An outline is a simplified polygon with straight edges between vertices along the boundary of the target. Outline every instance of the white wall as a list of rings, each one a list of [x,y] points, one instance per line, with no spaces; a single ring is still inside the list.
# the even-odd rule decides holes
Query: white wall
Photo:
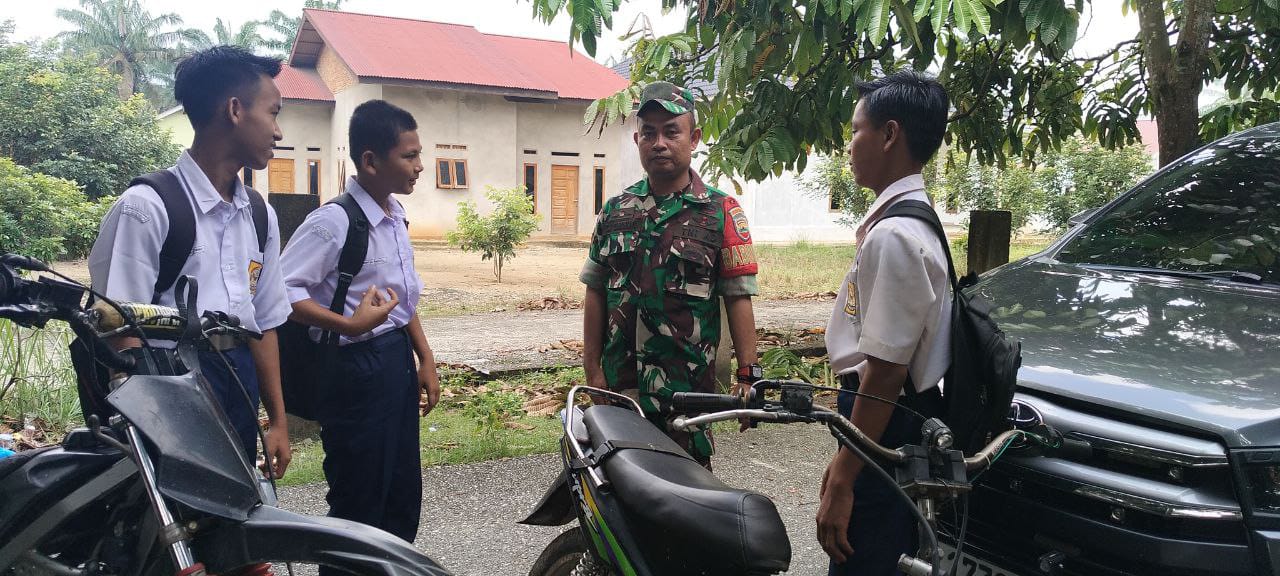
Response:
[[[285,102],[278,119],[283,139],[276,144],[275,158],[294,159],[294,193],[306,194],[309,190],[307,160],[320,160],[320,191],[322,197],[329,197],[341,186],[336,180],[331,142],[331,127],[333,115],[333,104],[325,102],[290,101]],[[268,170],[254,171],[254,188],[262,192],[269,192]],[[294,150],[280,150],[289,146]]]
[[[576,237],[589,236],[594,223],[593,168],[599,164],[606,168],[606,191],[614,187],[618,154],[614,127],[604,138],[583,134],[582,117],[587,103],[533,103],[507,101],[503,96],[389,85],[383,87],[383,97],[413,114],[419,125],[419,134],[424,150],[424,171],[412,196],[403,199],[415,236],[439,237],[455,227],[458,202],[473,200],[483,214],[490,205],[484,194],[487,187],[514,187],[523,185],[523,164],[530,161],[538,165],[537,212],[543,221],[537,236],[550,236],[551,168],[553,164],[579,166],[579,206]],[[437,189],[437,159],[467,159],[468,189]],[[464,145],[466,150],[442,149],[437,145]],[[570,152],[579,156],[552,156],[551,152]],[[526,155],[524,149],[536,150],[536,154]]]

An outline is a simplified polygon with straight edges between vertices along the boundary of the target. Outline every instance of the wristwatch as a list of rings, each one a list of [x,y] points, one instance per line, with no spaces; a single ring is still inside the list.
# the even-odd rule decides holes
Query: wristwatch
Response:
[[[763,372],[762,367],[758,364],[751,364],[751,365],[739,367],[736,372],[736,379],[740,382],[744,382],[748,384],[753,384],[757,381],[763,378]]]

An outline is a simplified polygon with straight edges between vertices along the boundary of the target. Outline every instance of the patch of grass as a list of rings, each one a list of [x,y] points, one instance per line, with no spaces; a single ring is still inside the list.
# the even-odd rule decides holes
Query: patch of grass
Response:
[[[45,329],[26,329],[6,320],[0,320],[0,421],[9,421],[17,429],[30,422],[47,436],[40,439],[41,443],[56,441],[69,429],[82,425],[83,421],[68,346],[73,337],[69,329],[59,324],[51,324]]]
[[[467,404],[474,398],[519,388],[547,391],[585,380],[583,368],[575,368],[526,373],[501,380],[482,382],[471,372],[447,372],[442,375],[442,387],[459,395],[453,399],[444,401],[427,417],[420,421],[420,447],[423,466],[466,464],[495,459],[553,452],[557,450],[563,427],[556,416],[531,416],[521,413],[501,420],[499,425],[477,417],[475,404]],[[319,441],[305,440],[293,445],[293,458],[288,473],[278,484],[289,486],[323,481],[323,447]]]
[[[853,262],[856,251],[852,245],[821,245],[802,241],[789,245],[757,245],[756,252],[759,263],[759,274],[757,278],[762,299],[773,299],[789,297],[799,294],[809,294],[836,290]]]
[[[758,278],[761,299],[775,299],[792,297],[798,294],[809,294],[836,291],[855,259],[856,249],[853,245],[823,245],[801,241],[790,245],[757,245],[756,251],[760,266]],[[1010,260],[1017,260],[1038,252],[1048,246],[1052,239],[1014,240],[1010,247]],[[963,276],[967,271],[967,253],[953,248],[953,257],[959,275]]]
[[[495,459],[553,452],[557,450],[562,431],[558,417],[539,417],[521,416],[510,420],[513,426],[533,427],[529,430],[514,428],[501,428],[488,436],[474,418],[456,409],[437,409],[420,422],[420,445],[422,466],[465,464]],[[277,483],[283,486],[292,486],[324,481],[323,468],[324,451],[320,441],[304,440],[293,445],[293,457],[287,475]]]

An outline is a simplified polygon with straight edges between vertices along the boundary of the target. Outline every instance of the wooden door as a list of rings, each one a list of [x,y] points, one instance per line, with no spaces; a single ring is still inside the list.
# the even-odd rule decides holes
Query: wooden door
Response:
[[[268,191],[272,193],[293,193],[296,191],[294,185],[294,159],[282,158],[274,158],[269,161],[268,170]]]
[[[575,166],[563,166],[553,165],[551,188],[552,195],[551,218],[551,233],[556,234],[577,234],[578,197],[578,184],[579,168]]]

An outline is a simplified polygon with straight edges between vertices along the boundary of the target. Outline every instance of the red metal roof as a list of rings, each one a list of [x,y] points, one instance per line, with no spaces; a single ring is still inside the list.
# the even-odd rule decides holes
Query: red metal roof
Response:
[[[284,63],[279,74],[274,80],[284,99],[334,102],[333,95],[313,69],[296,68]]]
[[[530,93],[533,97],[591,99],[608,96],[627,86],[627,81],[609,69],[570,49],[566,43],[486,34],[470,26],[306,8],[304,12],[304,29],[309,24],[358,77],[379,78],[501,88]],[[301,56],[295,48],[295,62]]]

